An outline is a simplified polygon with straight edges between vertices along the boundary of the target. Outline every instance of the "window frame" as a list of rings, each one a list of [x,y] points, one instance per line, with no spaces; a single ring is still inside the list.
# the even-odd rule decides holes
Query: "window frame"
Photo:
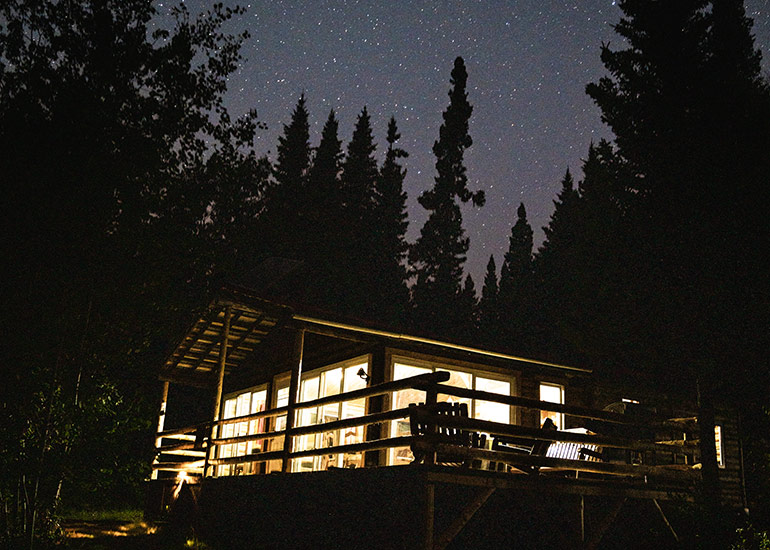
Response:
[[[321,395],[320,380],[324,373],[341,368],[342,376],[340,382],[340,391],[329,395],[338,395],[345,392],[345,371],[350,368],[362,365],[366,373],[370,371],[372,363],[372,354],[365,354],[319,367],[302,373],[300,377],[298,392],[299,396],[297,403],[314,400],[315,398],[303,400],[302,396],[303,390],[303,384],[309,380],[317,377],[319,381],[319,397],[326,397]],[[332,455],[325,455],[313,457],[308,457],[312,463],[311,470],[302,470],[300,464],[303,459],[292,459],[291,472],[302,471],[316,471],[323,470],[323,460],[328,457],[329,462],[333,461],[335,467],[343,467],[350,453],[336,453]],[[337,403],[337,418],[342,420],[347,401]],[[323,409],[330,408],[330,404],[316,408],[316,422],[306,425],[315,425],[319,424],[318,420]],[[365,399],[364,404],[363,415],[368,414],[369,400]],[[312,448],[316,448],[319,444],[318,438],[327,434],[317,434]],[[348,434],[342,434],[340,429],[334,432],[341,432],[336,436],[342,439]],[[295,422],[299,420],[302,411],[298,411]],[[361,437],[365,439],[365,430]],[[355,416],[350,416],[346,418],[355,418]],[[360,458],[363,462],[363,453]],[[366,381],[362,387],[366,387]],[[341,443],[337,440],[336,445]],[[302,409],[306,411],[310,409]]]
[[[419,368],[430,369],[432,373],[441,370],[447,370],[466,373],[471,375],[471,389],[475,391],[477,382],[477,377],[509,383],[510,387],[509,395],[518,397],[520,389],[521,371],[457,360],[449,358],[407,352],[402,350],[386,349],[385,360],[385,381],[394,381],[395,367],[396,363]],[[519,407],[509,405],[509,413],[508,424],[515,425],[519,423]],[[389,392],[385,397],[385,410],[393,410],[395,392]],[[387,465],[395,465],[397,449],[391,449],[387,454]],[[392,438],[397,431],[396,421],[392,421],[388,427],[388,436]],[[485,401],[483,400],[472,399],[469,414],[471,418],[475,418],[476,401]]]

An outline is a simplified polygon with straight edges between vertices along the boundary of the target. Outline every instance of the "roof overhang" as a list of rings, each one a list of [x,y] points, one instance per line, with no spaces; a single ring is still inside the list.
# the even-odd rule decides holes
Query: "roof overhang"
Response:
[[[348,337],[352,339],[367,339],[377,338],[386,340],[393,344],[424,345],[439,349],[445,349],[462,352],[473,355],[529,364],[577,373],[590,374],[593,370],[516,356],[501,352],[419,336],[366,327],[297,314],[293,314],[292,319],[294,324],[311,331],[316,331],[323,334],[335,335],[342,338]]]
[[[229,307],[231,314],[225,368],[226,372],[239,367],[265,338],[278,326],[282,324],[291,317],[291,308],[260,298],[242,290],[231,287],[224,287],[188,331],[182,340],[167,359],[160,373],[160,379],[189,385],[206,387],[215,383],[220,357],[220,350],[224,335],[226,311]]]
[[[161,380],[203,387],[215,385],[220,358],[220,349],[224,334],[226,312],[229,307],[231,314],[225,368],[226,373],[240,367],[265,338],[280,326],[289,326],[337,338],[385,344],[396,347],[427,346],[439,355],[442,350],[554,369],[564,372],[589,374],[592,370],[521,357],[501,352],[424,337],[379,329],[342,321],[331,320],[318,315],[308,315],[296,311],[290,306],[264,299],[241,287],[228,285],[223,288],[200,316],[165,362],[160,374]]]

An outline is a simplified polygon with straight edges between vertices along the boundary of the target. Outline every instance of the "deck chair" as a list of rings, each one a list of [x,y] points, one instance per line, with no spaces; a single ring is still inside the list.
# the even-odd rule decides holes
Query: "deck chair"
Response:
[[[486,440],[486,435],[464,429],[447,426],[435,426],[435,432],[431,429],[429,417],[419,414],[419,410],[430,414],[468,418],[468,407],[466,403],[439,402],[432,405],[422,405],[410,404],[410,428],[413,436],[419,436],[424,440],[431,442],[453,445],[460,447],[484,447]],[[436,463],[446,465],[460,465],[468,467],[472,464],[463,457],[449,453],[437,453]],[[412,444],[412,452],[416,463],[424,462],[428,453]]]
[[[517,438],[495,437],[492,446],[492,450],[497,450],[514,453],[526,454],[546,457],[553,442],[548,440],[536,440],[534,441]],[[557,431],[557,427],[551,418],[546,418],[541,428],[542,430],[551,431]],[[527,473],[537,474],[539,470],[539,466],[524,466],[519,468]]]

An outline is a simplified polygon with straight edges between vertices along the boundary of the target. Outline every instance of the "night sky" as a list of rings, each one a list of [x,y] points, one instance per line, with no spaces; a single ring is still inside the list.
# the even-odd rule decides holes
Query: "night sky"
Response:
[[[317,146],[321,129],[331,108],[337,112],[344,148],[350,138],[357,115],[365,105],[370,113],[380,160],[384,151],[386,124],[391,115],[395,116],[403,139],[399,143],[411,156],[405,160],[410,225],[407,239],[414,242],[427,215],[417,202],[418,193],[432,185],[435,174],[432,146],[438,135],[442,112],[448,105],[449,79],[454,57],[463,56],[468,72],[468,96],[474,110],[469,129],[474,143],[465,156],[471,190],[485,189],[487,204],[482,208],[464,207],[464,226],[471,243],[466,266],[480,290],[488,256],[493,253],[499,269],[519,203],[524,202],[539,246],[565,171],[569,166],[577,180],[590,142],[612,136],[600,120],[600,112],[584,92],[585,85],[605,74],[599,58],[601,42],[623,46],[611,27],[622,15],[613,0],[546,1],[540,0],[495,1],[469,0],[392,1],[316,0],[302,2],[225,0],[225,5],[243,5],[248,11],[227,27],[234,32],[247,28],[252,35],[243,47],[244,61],[239,71],[230,78],[226,102],[234,115],[254,107],[268,128],[257,133],[256,150],[274,159],[277,140],[303,90],[306,95],[311,125],[311,144]],[[755,43],[765,52],[770,51],[770,13],[765,0],[746,1],[747,14],[754,19]],[[185,3],[193,14],[202,10],[208,2],[189,0]],[[160,15],[176,2],[156,2]],[[770,67],[769,52],[763,66]]]

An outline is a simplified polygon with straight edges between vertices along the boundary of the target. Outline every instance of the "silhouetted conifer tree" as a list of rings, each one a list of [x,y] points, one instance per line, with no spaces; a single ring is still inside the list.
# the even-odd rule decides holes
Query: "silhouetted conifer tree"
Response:
[[[465,321],[462,329],[461,336],[467,341],[474,342],[478,332],[479,310],[479,302],[472,276],[469,273],[464,280],[463,287],[458,300],[458,307],[460,311],[460,318]]]
[[[343,155],[341,141],[338,136],[338,123],[333,109],[329,114],[322,130],[320,143],[316,149],[309,169],[306,189],[307,203],[310,207],[307,212],[306,222],[302,228],[303,254],[305,282],[292,291],[308,302],[334,310],[341,287],[346,283],[340,281],[340,271],[345,268],[335,258],[341,258],[348,243],[346,230],[341,222],[345,215],[345,199],[340,178]]]
[[[481,340],[494,347],[498,345],[500,324],[499,307],[499,296],[498,281],[495,261],[493,255],[490,255],[483,284],[481,298],[479,302],[479,331]]]
[[[508,250],[505,255],[500,277],[498,302],[499,306],[503,346],[510,349],[515,349],[520,352],[529,350],[531,335],[526,332],[529,321],[528,307],[532,276],[533,231],[526,217],[526,210],[522,202],[517,210],[517,219],[511,230]]]
[[[468,131],[468,122],[473,110],[466,97],[467,72],[462,58],[457,57],[451,74],[450,105],[444,113],[438,139],[433,146],[437,173],[433,187],[421,194],[418,200],[430,213],[418,239],[409,252],[416,279],[412,291],[416,323],[421,329],[449,336],[462,336],[462,328],[466,322],[456,304],[461,291],[462,271],[469,243],[462,227],[462,216],[456,198],[463,202],[471,201],[479,207],[484,203],[483,191],[472,192],[468,189],[466,171],[463,161],[464,151],[473,143]]]
[[[405,320],[409,299],[405,261],[408,248],[405,236],[408,224],[406,208],[406,194],[403,190],[403,183],[406,171],[399,163],[399,159],[408,157],[408,153],[394,144],[400,137],[395,119],[391,118],[388,125],[387,137],[388,149],[376,183],[375,208],[371,221],[376,245],[371,270],[371,278],[377,282],[376,293],[377,308],[384,321],[401,325]]]
[[[306,191],[307,178],[311,154],[308,115],[304,93],[300,97],[294,110],[289,124],[285,125],[277,147],[277,157],[273,171],[275,181],[266,192],[266,202],[263,223],[274,253],[283,256],[301,260],[305,254],[304,235],[308,214],[316,206],[309,203]]]
[[[754,392],[760,379],[767,383],[766,370],[748,372],[744,366],[757,364],[768,343],[768,333],[755,328],[769,324],[767,283],[770,263],[767,219],[770,164],[766,152],[770,144],[770,99],[742,2],[734,0],[667,2],[624,1],[620,5],[625,16],[615,28],[628,46],[618,52],[604,45],[601,59],[611,74],[586,89],[602,110],[602,116],[615,133],[618,152],[636,176],[631,185],[635,200],[627,213],[633,217],[635,255],[621,263],[634,266],[634,276],[627,278],[626,294],[640,294],[648,299],[641,310],[657,320],[648,326],[638,323],[648,356],[646,364],[683,389],[693,391],[696,378],[702,405],[701,421],[705,427],[713,422],[713,401],[720,386],[720,398],[727,397],[725,380],[737,390],[742,407],[765,399]],[[702,440],[706,540],[721,544],[712,529],[717,523],[718,483],[712,431],[704,428]],[[670,368],[686,356],[684,368]]]
[[[358,117],[342,168],[342,185],[344,201],[344,216],[339,220],[341,230],[345,232],[346,242],[340,256],[334,259],[341,265],[340,281],[346,281],[341,289],[340,302],[346,304],[345,310],[367,317],[374,317],[376,313],[376,282],[371,275],[371,267],[375,261],[377,243],[372,222],[376,204],[376,181],[379,173],[374,153],[375,149],[369,115],[365,106]]]

